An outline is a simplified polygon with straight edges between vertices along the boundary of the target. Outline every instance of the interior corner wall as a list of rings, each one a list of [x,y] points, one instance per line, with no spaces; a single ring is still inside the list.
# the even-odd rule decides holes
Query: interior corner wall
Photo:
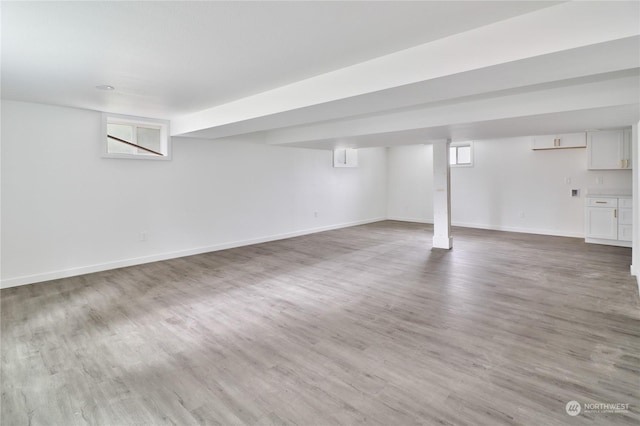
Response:
[[[458,226],[584,238],[584,197],[587,192],[622,192],[631,194],[632,182],[631,171],[587,171],[586,148],[537,151],[531,150],[531,137],[520,137],[474,141],[474,167],[455,167],[451,169],[452,225]],[[433,160],[428,146],[417,145],[410,147],[390,148],[388,152],[388,201],[387,210],[389,218],[393,219],[433,223],[433,207],[430,203],[433,191],[432,178]],[[570,189],[579,189],[579,197],[570,197]],[[603,179],[603,184],[596,184],[596,176]]]
[[[280,147],[238,142],[173,138],[173,158],[170,162],[100,158],[101,113],[93,111],[12,101],[2,101],[2,168],[1,172],[2,216],[2,287],[7,287],[243,245],[380,220],[386,218],[386,148],[360,149],[358,168],[332,168],[332,151]]]
[[[639,294],[640,294],[640,208],[640,174],[638,165],[640,165],[640,154],[639,139],[640,121],[632,127],[632,134],[631,138],[632,146],[632,162],[634,165],[632,173],[633,199],[633,232],[632,255],[632,260],[631,273],[636,276]]]

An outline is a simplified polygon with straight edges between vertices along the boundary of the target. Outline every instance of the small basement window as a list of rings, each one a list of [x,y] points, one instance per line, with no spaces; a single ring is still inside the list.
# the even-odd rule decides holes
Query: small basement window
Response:
[[[358,153],[357,149],[347,149],[344,148],[340,149],[335,149],[333,159],[333,168],[349,167],[353,168],[358,166]]]
[[[161,120],[104,113],[102,127],[102,144],[101,151],[104,158],[167,160],[171,159],[171,151],[169,131],[169,121]]]
[[[458,142],[450,144],[450,165],[454,167],[469,167],[473,166],[473,147],[472,142]]]

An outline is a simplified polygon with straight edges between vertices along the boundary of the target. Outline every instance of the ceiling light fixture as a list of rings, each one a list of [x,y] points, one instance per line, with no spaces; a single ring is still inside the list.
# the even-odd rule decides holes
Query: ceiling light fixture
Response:
[[[96,89],[107,91],[112,91],[116,88],[110,85],[99,85],[95,87],[98,88]]]

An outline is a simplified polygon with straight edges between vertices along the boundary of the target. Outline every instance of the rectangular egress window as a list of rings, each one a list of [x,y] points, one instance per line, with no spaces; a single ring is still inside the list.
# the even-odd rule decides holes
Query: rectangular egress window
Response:
[[[103,118],[103,123],[102,127],[103,137],[102,157],[109,158],[142,159],[166,160],[170,159],[169,121],[110,114],[104,113]]]
[[[455,167],[459,166],[460,167],[465,166],[470,168],[473,164],[472,157],[473,159],[473,149],[472,142],[458,142],[450,144],[450,165]]]

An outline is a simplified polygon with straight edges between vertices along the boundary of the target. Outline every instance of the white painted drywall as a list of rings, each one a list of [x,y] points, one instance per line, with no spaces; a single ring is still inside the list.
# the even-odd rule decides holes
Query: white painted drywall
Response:
[[[387,148],[387,217],[390,219],[417,222],[424,222],[433,223],[433,146],[429,145],[412,145]]]
[[[586,166],[586,149],[574,149],[539,151],[532,151],[529,137],[474,141],[474,167],[451,168],[452,222],[454,226],[461,226],[578,237],[584,237],[584,197],[586,192],[623,192],[631,195],[632,184],[631,171],[587,171]],[[388,218],[393,219],[433,223],[432,194],[432,157],[429,146],[420,146],[389,148],[387,161],[388,187]],[[580,189],[580,197],[573,198],[569,196],[571,189]],[[596,184],[596,177],[603,177],[603,185]],[[564,183],[567,177],[572,183]]]
[[[285,148],[238,142],[174,138],[172,162],[105,159],[99,156],[100,112],[10,101],[2,101],[2,286],[5,287],[152,261],[383,219],[386,215],[386,152],[384,148],[359,149],[359,168],[332,168],[332,151]],[[140,233],[146,233],[146,241],[140,241]]]
[[[631,273],[636,276],[636,280],[638,285],[638,290],[640,294],[640,206],[640,175],[639,171],[640,159],[639,139],[640,121],[632,126],[632,133],[631,137],[632,149],[632,160],[634,167],[632,173],[633,204],[633,229],[632,258]]]

